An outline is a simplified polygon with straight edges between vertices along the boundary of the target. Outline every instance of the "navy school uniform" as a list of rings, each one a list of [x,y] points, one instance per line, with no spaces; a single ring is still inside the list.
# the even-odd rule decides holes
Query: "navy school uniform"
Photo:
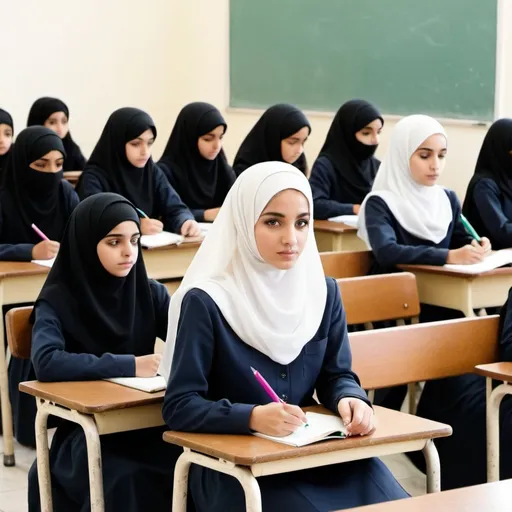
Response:
[[[323,319],[316,335],[305,346],[297,358],[288,365],[279,364],[243,342],[233,331],[210,296],[200,289],[191,289],[183,298],[172,369],[164,401],[163,416],[170,429],[182,431],[250,435],[249,419],[255,404],[269,404],[269,399],[252,374],[250,365],[259,370],[279,396],[289,403],[303,407],[314,404],[313,394],[316,388],[319,399],[330,410],[337,412],[337,404],[342,397],[355,397],[369,403],[356,375],[351,370],[351,357],[347,334],[345,315],[336,282],[327,277],[328,295]],[[376,458],[259,478],[263,508],[267,512],[287,510],[324,511],[352,507],[408,497],[406,493],[381,461]],[[241,486],[234,478],[212,470],[192,465],[189,479],[190,495],[197,511],[220,512],[245,510],[244,494]]]
[[[161,437],[166,428],[158,427],[101,436],[103,482],[106,512],[139,512],[145,510],[168,512],[171,508],[174,465],[182,450],[177,447],[164,443]],[[63,331],[58,317],[48,302],[40,301],[36,307],[32,343],[32,358],[37,377],[41,381],[93,380],[120,376],[135,377],[135,357],[130,354],[104,354],[100,357],[90,354],[71,353],[76,342]],[[50,461],[54,510],[61,512],[76,511],[87,512],[90,508],[88,470],[86,444],[82,428],[74,423],[63,421],[56,431],[50,450]],[[169,296],[165,287],[161,284],[150,281],[158,337],[165,340],[167,331]],[[29,472],[29,511],[40,511],[36,461]],[[152,347],[148,347],[148,353],[152,353]]]

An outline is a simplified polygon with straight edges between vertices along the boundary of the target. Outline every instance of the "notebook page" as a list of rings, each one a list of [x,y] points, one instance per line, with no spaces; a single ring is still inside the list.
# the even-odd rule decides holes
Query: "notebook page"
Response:
[[[512,250],[508,249],[497,251],[488,256],[481,262],[470,265],[465,265],[445,264],[444,268],[455,270],[471,274],[475,274],[485,272],[512,263]]]
[[[31,262],[45,267],[52,268],[56,258],[53,258],[49,260],[32,260]]]
[[[357,227],[358,217],[357,215],[340,215],[342,216],[338,216],[327,219],[332,222],[343,223],[349,226],[356,227]]]
[[[154,235],[145,235],[141,236],[141,246],[148,248],[153,248],[166,246],[175,244],[178,245],[184,240],[182,236],[164,231]]]
[[[110,378],[105,380],[128,387],[151,393],[163,390],[166,388],[166,383],[164,378],[160,376],[156,376],[154,377],[143,378],[141,377],[128,377]]]

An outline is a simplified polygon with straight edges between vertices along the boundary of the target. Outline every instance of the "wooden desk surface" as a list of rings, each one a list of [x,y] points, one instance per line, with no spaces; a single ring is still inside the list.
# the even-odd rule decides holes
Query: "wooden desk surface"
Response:
[[[52,382],[29,381],[20,383],[19,387],[21,391],[36,397],[40,397],[85,414],[91,414],[159,403],[163,403],[164,392],[148,393],[105,381]]]
[[[189,448],[210,456],[220,458],[244,466],[312,455],[334,451],[429,438],[446,437],[452,434],[452,430],[450,426],[421,418],[376,406],[375,410],[377,421],[377,428],[374,434],[368,436],[326,441],[299,448],[278,443],[251,435],[226,435],[187,433],[171,431],[164,433],[164,440],[180,446]],[[304,409],[310,411],[332,414],[320,405]]]
[[[33,275],[46,274],[49,272],[50,268],[39,265],[29,262],[7,261],[0,261],[0,279],[9,276],[9,277],[22,276],[29,276]]]
[[[461,271],[446,268],[442,266],[428,265],[412,265],[406,264],[397,266],[402,270],[414,273],[416,271],[420,271],[434,274],[467,278],[472,279],[481,276],[493,276],[498,275],[508,276],[512,275],[512,267],[502,267],[488,271],[475,274],[471,274]]]
[[[501,481],[436,493],[427,494],[422,496],[345,510],[344,512],[426,512],[503,512],[511,510],[510,498],[512,494],[512,480]]]
[[[161,247],[153,248],[143,248],[143,254],[147,251],[151,252],[160,251],[175,251],[186,250],[190,248],[196,248],[200,246],[202,241],[203,241],[204,237],[200,236],[202,237],[187,238],[179,245],[174,244]]]
[[[512,381],[512,362],[496,362],[498,363],[493,363],[475,366],[475,373],[498,380],[506,380],[510,382]]]
[[[347,224],[325,220],[314,220],[313,226],[315,231],[321,231],[335,233],[340,233],[355,232],[357,231],[357,227],[347,225]]]

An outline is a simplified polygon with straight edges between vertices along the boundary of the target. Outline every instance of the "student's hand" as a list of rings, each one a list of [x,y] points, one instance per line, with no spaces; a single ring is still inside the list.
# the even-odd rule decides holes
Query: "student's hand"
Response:
[[[354,204],[353,207],[353,213],[354,215],[358,215],[360,210],[360,205],[356,204]]]
[[[144,217],[141,220],[141,235],[152,235],[157,234],[163,231],[163,223],[157,219],[153,219]]]
[[[181,235],[187,237],[199,237],[201,234],[201,230],[199,224],[194,220],[186,220],[181,227]]]
[[[250,429],[264,434],[279,437],[283,437],[292,433],[299,427],[306,423],[307,419],[303,411],[298,406],[281,403],[273,402],[269,404],[261,406],[257,406],[252,410],[249,422]]]
[[[49,260],[53,258],[57,255],[60,245],[57,241],[45,240],[33,246],[32,253],[32,260]]]
[[[218,214],[220,210],[220,208],[211,208],[213,209],[208,209],[204,211],[204,220],[207,222],[213,222]]]
[[[481,262],[484,258],[485,254],[485,249],[475,241],[475,245],[471,244],[466,245],[459,249],[449,251],[447,261],[448,264],[473,264]]]
[[[371,434],[375,430],[374,417],[374,410],[365,402],[357,398],[349,397],[347,398],[342,398],[338,404],[338,411],[349,436],[360,435],[366,435]]]
[[[149,354],[151,355],[140,356],[135,358],[135,377],[151,377],[155,376],[157,372],[162,358],[162,354]]]
[[[484,251],[485,254],[491,252],[491,245],[490,240],[486,237],[481,237],[481,241],[479,243],[475,240],[471,241],[473,246],[481,247]]]

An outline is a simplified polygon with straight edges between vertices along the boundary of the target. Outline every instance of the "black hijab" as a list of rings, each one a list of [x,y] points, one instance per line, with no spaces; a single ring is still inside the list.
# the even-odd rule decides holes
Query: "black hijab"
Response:
[[[136,138],[150,128],[155,138],[157,133],[154,122],[148,114],[136,108],[125,107],[117,110],[110,116],[81,176],[82,180],[87,173],[95,175],[102,184],[103,188],[122,195],[151,217],[154,207],[155,162],[150,157],[144,168],[137,168],[128,161],[125,147],[126,143]],[[76,187],[80,197],[83,197],[80,179]]]
[[[10,126],[14,133],[14,128],[12,116],[6,111],[0,108],[0,125],[4,124]],[[9,155],[12,150],[12,143],[11,146],[5,155],[0,155],[0,173],[5,168],[7,161]]]
[[[57,112],[63,112],[69,120],[69,110],[66,104],[59,99],[50,97],[42,97],[35,101],[30,110],[27,122],[27,126],[33,126],[38,125],[43,126],[47,119],[53,114]],[[75,168],[78,162],[84,161],[81,151],[79,147],[72,138],[69,130],[65,137],[62,139],[67,156],[64,162],[63,172],[69,171],[82,170]]]
[[[169,180],[183,201],[189,208],[208,209],[221,206],[236,177],[225,156],[223,148],[215,159],[211,161],[202,157],[198,148],[198,138],[223,125],[225,134],[227,127],[226,122],[216,107],[207,103],[195,102],[185,106],[179,114],[160,161],[170,170]]]
[[[66,338],[66,351],[91,353],[98,356],[105,353],[144,355],[152,352],[156,337],[155,316],[150,287],[145,268],[139,242],[139,252],[137,262],[126,277],[115,277],[106,271],[97,256],[97,245],[115,226],[125,221],[133,221],[140,231],[139,218],[133,205],[123,197],[112,193],[100,193],[87,198],[79,204],[70,217],[60,247],[58,255],[38,298],[50,304],[57,314],[65,332],[72,339]]]
[[[51,173],[44,173],[31,168],[29,165],[51,151],[58,150],[65,158],[66,154],[61,138],[53,131],[41,126],[34,126],[25,129],[20,132],[7,163],[4,176],[3,187],[8,193],[12,211],[17,213],[21,219],[19,237],[29,243],[38,243],[42,240],[35,234],[31,227],[32,223],[36,224],[50,239],[59,240],[64,229],[66,221],[64,205],[61,199],[61,184],[63,177],[63,172]]]
[[[266,110],[243,141],[235,157],[233,167],[237,177],[247,168],[258,163],[268,161],[283,161],[281,150],[281,141],[289,137],[304,127],[308,127],[310,134],[311,130],[310,123],[302,111],[290,104],[277,104]],[[307,162],[304,152],[293,165],[306,175],[307,169]]]
[[[365,197],[371,190],[375,176],[381,162],[373,156],[378,145],[365,145],[356,139],[355,134],[374,120],[380,119],[383,125],[384,121],[378,110],[371,104],[363,100],[351,100],[341,106],[334,118],[319,156],[327,157],[331,163],[340,182],[340,186],[347,194],[347,201],[356,204],[361,204]]]

